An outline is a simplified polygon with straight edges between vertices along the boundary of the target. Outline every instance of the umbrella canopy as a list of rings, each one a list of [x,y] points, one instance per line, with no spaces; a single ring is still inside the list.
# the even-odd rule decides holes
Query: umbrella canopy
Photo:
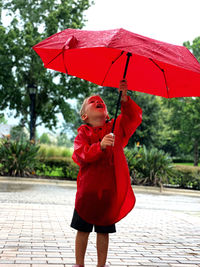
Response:
[[[89,31],[73,29],[67,29],[57,33],[37,44],[33,48],[41,58],[45,67],[51,69],[81,78],[103,86],[118,88],[120,80],[125,76],[130,90],[156,95],[168,98],[177,97],[181,97],[200,96],[200,64],[188,49],[182,46],[178,46],[159,41],[130,32],[123,29],[119,29],[100,31]],[[127,64],[127,73],[124,76],[124,70]],[[127,51],[129,63],[127,63]]]

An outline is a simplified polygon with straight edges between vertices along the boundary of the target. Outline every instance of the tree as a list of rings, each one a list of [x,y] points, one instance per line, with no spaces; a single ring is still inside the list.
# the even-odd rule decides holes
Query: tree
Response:
[[[185,105],[182,108],[183,113],[181,115],[181,125],[180,127],[183,139],[187,145],[188,146],[192,146],[193,148],[194,162],[194,166],[197,166],[199,161],[199,148],[200,138],[199,134],[200,130],[200,99],[196,97],[192,98],[183,100]],[[189,41],[183,43],[183,45],[187,47],[194,55],[200,63],[200,37],[195,38],[191,44]]]
[[[186,155],[191,155],[192,150],[193,152],[194,166],[197,166],[199,161],[199,150],[200,134],[199,136],[200,130],[200,99],[195,97],[193,98],[186,98],[174,99],[171,103],[172,112],[171,121],[171,126],[175,128],[177,132],[175,138],[175,140],[179,147],[179,152],[181,152],[185,154]]]
[[[0,124],[6,124],[7,122],[4,116],[5,115],[0,113]]]
[[[57,144],[58,146],[62,146],[69,147],[69,148],[73,146],[73,144],[69,138],[68,138],[67,134],[63,133],[61,133],[61,134],[57,136]]]
[[[51,141],[48,134],[47,133],[43,133],[39,139],[39,142],[42,144],[51,144]]]
[[[168,130],[165,124],[165,113],[162,107],[162,104],[161,97],[156,96],[147,94],[137,93],[136,94],[134,98],[133,98],[136,102],[142,109],[143,110],[142,121],[141,125],[137,128],[136,134],[133,135],[131,139],[132,143],[136,143],[138,141],[143,145],[150,149],[151,148],[155,147],[161,149],[163,149],[162,148],[166,142],[168,133]]]
[[[34,135],[32,139],[35,139],[35,132],[36,126],[43,123],[50,129],[58,124],[56,115],[61,112],[66,122],[73,121],[74,114],[70,106],[65,100],[76,97],[81,94],[90,90],[90,86],[88,82],[45,69],[41,60],[31,47],[47,37],[57,32],[66,28],[81,28],[84,24],[84,19],[83,12],[90,7],[90,0],[63,0],[59,1],[53,0],[26,1],[8,0],[4,0],[2,8],[11,17],[11,24],[6,28],[0,25],[0,32],[1,36],[0,45],[0,80],[0,110],[4,110],[7,107],[16,111],[15,117],[22,115],[21,124],[24,125],[30,121],[30,112],[31,94],[35,94],[36,99],[34,113],[32,118]]]
[[[183,45],[189,49],[200,63],[200,36],[196,38],[195,38],[191,44],[189,41],[184,42]]]
[[[180,147],[181,146],[177,145],[177,135],[179,131],[175,126],[172,115],[173,113],[173,108],[172,110],[173,102],[177,100],[171,99],[161,98],[161,111],[162,110],[161,115],[162,113],[161,119],[163,122],[163,128],[161,132],[160,133],[161,138],[163,142],[161,147],[159,148],[161,149],[167,153],[171,155],[169,156],[175,157],[180,156],[181,152]]]

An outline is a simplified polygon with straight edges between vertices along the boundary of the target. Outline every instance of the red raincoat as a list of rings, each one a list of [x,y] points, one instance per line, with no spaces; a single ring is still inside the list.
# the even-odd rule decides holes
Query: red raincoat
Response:
[[[102,151],[100,145],[102,138],[111,131],[114,119],[106,123],[101,127],[92,127],[88,125],[82,125],[78,130],[78,134],[74,142],[74,152],[72,156],[73,160],[81,167],[77,179],[77,191],[76,195],[75,208],[81,218],[90,223],[97,225],[110,225],[117,222],[127,215],[132,209],[135,203],[135,197],[131,185],[129,171],[123,149],[127,144],[129,139],[140,124],[142,120],[142,109],[129,97],[127,102],[121,102],[121,113],[118,117],[116,122],[114,134],[115,134],[115,143],[114,147],[108,147]]]

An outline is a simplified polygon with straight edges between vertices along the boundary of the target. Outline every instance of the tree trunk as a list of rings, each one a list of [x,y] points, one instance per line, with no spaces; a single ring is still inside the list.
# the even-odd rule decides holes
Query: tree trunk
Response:
[[[33,140],[35,142],[36,126],[36,109],[35,111],[36,103],[36,95],[37,94],[33,93],[28,94],[30,95],[30,140]]]
[[[198,166],[199,158],[199,146],[198,141],[199,140],[195,139],[194,146],[194,166]]]

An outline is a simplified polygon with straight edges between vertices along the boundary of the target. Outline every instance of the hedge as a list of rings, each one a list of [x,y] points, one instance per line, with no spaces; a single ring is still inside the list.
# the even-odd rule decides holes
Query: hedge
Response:
[[[72,159],[68,157],[50,157],[48,158],[42,158],[40,159],[40,163],[35,170],[36,175],[41,176],[58,176],[63,178],[67,178],[68,180],[72,180],[77,178],[77,176],[79,169],[78,165],[74,163]],[[53,175],[53,173],[58,173],[58,175]]]
[[[53,158],[41,159],[40,160],[41,164],[40,165],[36,170],[36,175],[41,176],[45,175],[48,176],[54,176],[51,174],[55,171],[59,172],[59,178],[61,178],[71,180],[76,180],[79,169],[79,167],[75,164],[71,158],[61,157],[60,158],[56,157],[51,157]],[[169,185],[175,186],[179,188],[191,189],[195,189],[200,190],[200,167],[189,166],[181,165],[173,165],[173,172],[171,172],[171,175],[168,175],[167,182],[167,186],[171,186]],[[163,181],[163,184],[166,185],[166,181]],[[138,174],[141,178],[141,173],[140,175]],[[143,184],[146,185],[150,185],[148,184]],[[133,183],[135,184],[134,180]]]
[[[62,179],[76,179],[78,174],[79,168],[73,161],[71,158],[71,152],[67,152],[69,156],[61,156],[47,157],[47,151],[42,153],[38,153],[39,146],[36,146],[29,142],[22,142],[5,139],[0,143],[0,175],[17,176],[39,176],[58,177]],[[200,167],[189,166],[185,165],[177,165],[173,164],[172,159],[165,153],[154,148],[152,149],[147,149],[144,147],[137,148],[136,146],[132,149],[126,149],[125,154],[127,159],[130,172],[130,175],[134,184],[153,185],[160,186],[167,184],[182,188],[188,188],[200,190]],[[63,153],[60,149],[59,151]]]
[[[175,185],[179,187],[179,188],[190,189],[195,189],[200,190],[200,167],[184,165],[174,165],[174,171],[175,171],[173,176],[169,177],[169,184]]]

